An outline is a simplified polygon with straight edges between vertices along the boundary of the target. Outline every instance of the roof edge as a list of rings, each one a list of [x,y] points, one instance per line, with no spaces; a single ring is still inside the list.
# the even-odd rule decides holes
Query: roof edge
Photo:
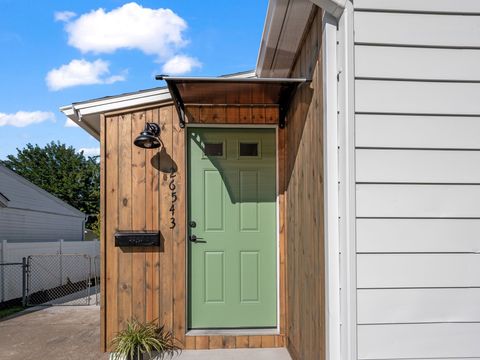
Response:
[[[289,76],[295,60],[298,49],[300,48],[303,37],[309,22],[310,15],[316,6],[331,14],[338,20],[342,15],[348,0],[270,0],[269,3],[260,46],[257,59],[256,71],[257,77],[284,77]]]
[[[73,216],[77,217],[81,217],[85,218],[86,214],[72,206],[68,204],[54,195],[46,191],[15,172],[5,166],[0,164],[0,171],[4,170],[4,172],[13,176],[19,181],[25,185],[54,201],[68,210],[71,211]]]
[[[99,127],[95,127],[89,124],[91,122],[100,122],[100,114],[114,111],[156,103],[162,103],[171,101],[170,93],[166,87],[143,90],[136,92],[83,101],[60,107],[59,110],[70,119],[88,133],[98,140],[100,139]],[[89,118],[89,122],[85,121],[85,117]]]
[[[59,109],[62,113],[96,139],[100,141],[100,115],[105,113],[119,111],[119,110],[166,103],[173,101],[167,87],[157,87],[139,91],[78,102],[74,102],[70,105],[62,106]],[[217,79],[234,79],[254,78],[256,73],[252,70],[232,74],[222,75]]]
[[[283,78],[289,76],[304,34],[312,12],[316,6],[309,0],[270,0],[269,3],[261,42],[258,54],[256,68],[256,73],[258,77],[276,77]]]

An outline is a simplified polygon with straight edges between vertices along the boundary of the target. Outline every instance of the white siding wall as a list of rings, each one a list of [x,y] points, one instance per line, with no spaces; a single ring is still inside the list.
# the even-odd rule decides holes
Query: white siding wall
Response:
[[[67,241],[79,241],[83,240],[82,236],[83,230],[83,218],[21,209],[13,209],[8,207],[6,208],[0,208],[0,240],[7,240],[10,242],[37,242],[56,241],[60,239]]]
[[[480,13],[480,0],[354,0],[355,56],[356,165],[357,265],[357,341],[358,359],[439,359],[480,358]]]

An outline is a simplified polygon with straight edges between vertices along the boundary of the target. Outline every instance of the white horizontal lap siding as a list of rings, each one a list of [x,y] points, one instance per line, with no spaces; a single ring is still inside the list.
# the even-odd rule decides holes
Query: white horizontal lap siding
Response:
[[[357,259],[358,268],[357,283],[359,289],[370,288],[413,288],[462,287],[480,287],[480,254],[358,254]]]
[[[398,218],[480,218],[480,185],[435,185],[413,184],[359,184],[357,187],[357,217]]]
[[[404,324],[451,322],[480,322],[480,288],[416,288],[412,289],[368,289],[358,290],[358,324],[391,324],[395,323]]]
[[[381,46],[368,46],[356,45],[355,58],[356,76],[366,78],[439,80],[456,81],[480,81],[480,49],[454,49],[432,48],[403,47]]]
[[[480,89],[480,83],[423,82],[413,81],[360,80],[356,80],[355,84],[356,100],[355,108],[356,112],[365,113],[382,113],[440,115],[453,115],[476,116],[480,116],[480,103],[479,99]]]
[[[0,240],[6,239],[10,242],[30,242],[55,241],[59,239],[63,239],[67,241],[81,241],[83,238],[83,218],[68,216],[18,209],[7,208],[0,209]]]
[[[386,115],[382,114],[356,114],[356,147],[363,147],[394,148],[417,148],[464,149],[475,149],[480,150],[480,117],[431,116]]]
[[[462,13],[480,13],[480,2],[477,0],[354,0],[354,6],[356,10],[376,10],[399,11],[416,12],[414,11],[423,12],[439,12]]]
[[[480,357],[480,323],[454,323],[452,324],[419,324],[415,325],[407,324],[385,325],[359,325],[358,330],[358,355],[360,359],[419,359],[423,358],[434,359],[445,359],[476,358]]]
[[[461,253],[480,253],[480,219],[421,219],[415,218],[401,219],[395,218],[391,219],[366,218],[358,219],[356,224],[357,236],[357,253],[452,253],[456,252]]]
[[[356,151],[356,178],[357,182],[368,182],[379,183],[383,182],[402,183],[480,183],[480,151],[423,150],[385,150],[361,149]]]
[[[355,0],[354,28],[355,32],[355,110],[356,182],[357,308],[358,359],[403,359],[480,358],[480,188],[480,0]]]
[[[480,47],[480,16],[470,16],[434,14],[390,13],[388,12],[356,12],[354,28],[355,30],[355,42],[363,44],[379,44],[436,47],[445,47],[462,48],[466,47],[473,48]]]

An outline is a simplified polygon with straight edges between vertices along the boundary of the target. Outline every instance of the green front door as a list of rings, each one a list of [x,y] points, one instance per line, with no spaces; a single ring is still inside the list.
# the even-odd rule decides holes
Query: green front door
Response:
[[[189,270],[189,303],[188,326],[193,329],[276,327],[277,310],[276,305],[276,178],[275,131],[271,129],[227,129],[191,128],[188,132],[188,174],[189,196],[188,232]]]

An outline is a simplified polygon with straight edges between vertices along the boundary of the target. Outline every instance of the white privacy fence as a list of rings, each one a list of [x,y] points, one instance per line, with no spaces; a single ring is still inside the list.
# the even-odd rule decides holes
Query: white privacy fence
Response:
[[[22,258],[44,259],[36,261],[38,265],[35,269],[34,280],[31,284],[30,293],[38,291],[46,291],[52,288],[73,283],[89,278],[92,273],[99,277],[99,256],[100,250],[99,241],[64,241],[17,243],[9,243],[6,239],[0,242],[0,264],[22,263]],[[22,266],[0,266],[0,303],[22,297]],[[68,256],[74,254],[78,256]]]

